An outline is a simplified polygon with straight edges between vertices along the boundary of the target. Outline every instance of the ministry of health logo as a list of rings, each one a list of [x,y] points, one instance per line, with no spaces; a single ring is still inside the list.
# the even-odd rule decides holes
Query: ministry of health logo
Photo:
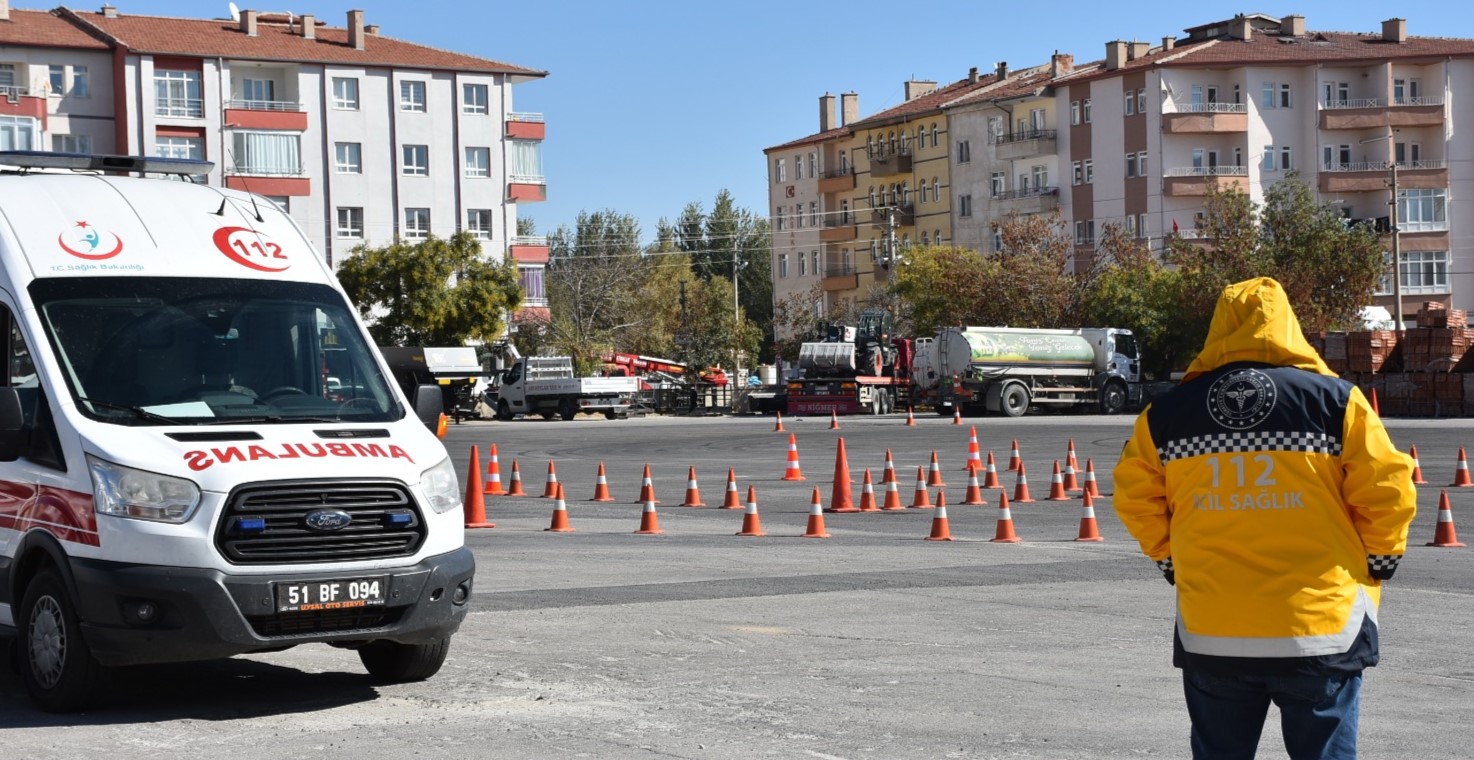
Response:
[[[1277,399],[1277,390],[1271,378],[1263,372],[1253,369],[1239,369],[1220,377],[1210,388],[1207,401],[1208,411],[1215,421],[1223,427],[1235,430],[1251,429],[1264,421],[1272,411]]]

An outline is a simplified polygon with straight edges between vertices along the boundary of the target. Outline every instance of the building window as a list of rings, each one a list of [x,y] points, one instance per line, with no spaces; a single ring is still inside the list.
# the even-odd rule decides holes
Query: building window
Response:
[[[338,207],[336,211],[337,221],[335,237],[346,239],[364,239],[364,222],[363,209],[359,207]]]
[[[967,218],[972,217],[972,197],[968,194],[958,195],[958,212],[960,217]]]
[[[1399,229],[1404,232],[1439,231],[1448,229],[1446,213],[1447,197],[1447,188],[1431,188],[1429,189],[1411,189],[1398,191],[1398,201]]]
[[[268,132],[235,132],[233,138],[233,163],[235,172],[247,174],[296,176],[303,172],[299,146],[300,136],[294,133]]]
[[[1049,178],[1047,165],[1038,165],[1032,167],[1031,171],[1033,180],[1033,185],[1037,190],[1042,191],[1048,187]]]
[[[939,134],[937,123],[932,123],[930,127],[931,143],[933,147],[938,146]]]
[[[359,110],[359,82],[357,78],[334,77],[332,81],[333,95],[333,108],[341,110]]]
[[[1070,105],[1071,113],[1071,125],[1079,125],[1081,122],[1081,118],[1080,101],[1072,101]]]
[[[813,275],[820,275],[820,255],[818,251],[811,251],[811,263],[810,270]]]
[[[781,278],[787,278],[789,273],[789,255],[786,253],[780,253],[778,256],[778,276]]]
[[[803,204],[800,203],[793,206],[793,213],[796,229],[802,229],[804,226],[804,221]]]
[[[404,239],[426,239],[430,233],[430,208],[405,208]]]
[[[1272,109],[1276,107],[1276,85],[1271,82],[1264,82],[1262,85],[1262,95],[1261,104],[1264,109]]]
[[[492,209],[468,209],[467,214],[467,224],[466,229],[475,239],[486,240],[491,239],[493,234],[493,224]]]
[[[1136,217],[1132,215],[1127,215],[1124,220],[1124,229],[1128,237],[1133,238],[1137,238],[1136,223]]]
[[[817,201],[811,201],[809,205],[810,226],[816,227],[820,226],[818,206]]]
[[[404,112],[414,112],[423,113],[427,111],[426,98],[426,83],[422,81],[400,81],[400,94],[399,111]]]
[[[1137,168],[1138,176],[1144,177],[1148,175],[1148,160],[1146,151],[1141,151],[1137,153]]]
[[[1276,170],[1275,153],[1275,147],[1271,145],[1265,146],[1261,158],[1261,165],[1260,167],[1262,171],[1271,172]]]
[[[1005,174],[1002,172],[995,172],[991,174],[990,189],[990,195],[995,198],[1003,194],[1005,190]]]
[[[987,128],[990,142],[996,144],[1002,141],[1004,131],[1003,120],[999,117],[989,117],[987,124]]]
[[[1409,251],[1402,253],[1402,261],[1400,265],[1403,293],[1449,293],[1449,270],[1448,251]]]
[[[804,168],[803,155],[794,155],[795,176],[795,180],[802,180],[804,177]]]
[[[274,80],[244,78],[242,82],[242,98],[248,105],[267,104],[275,102],[274,87]]]
[[[189,159],[203,159],[203,139],[198,137],[168,136],[155,136],[155,154],[159,157]]]
[[[523,303],[527,306],[547,306],[547,299],[544,284],[545,266],[519,266],[519,283],[522,289],[524,297]]]
[[[1146,92],[1144,88],[1136,90],[1136,109],[1138,113],[1145,114],[1146,112]]]
[[[1092,102],[1090,98],[1086,98],[1081,101],[1081,107],[1082,123],[1091,123]]]
[[[817,156],[817,152],[810,152],[808,158],[809,175],[813,178],[818,178]]]
[[[335,173],[342,174],[362,174],[361,155],[361,143],[337,142],[335,146]]]
[[[1138,215],[1137,228],[1137,233],[1140,238],[1144,238],[1148,237],[1147,220],[1147,214],[1143,213]]]
[[[1287,83],[1283,83],[1279,85],[1279,100],[1278,104],[1280,108],[1288,108],[1292,107],[1292,96],[1291,85]]]
[[[962,140],[957,142],[958,163],[970,163],[970,141]]]
[[[466,147],[464,151],[465,164],[464,169],[465,176],[469,178],[490,176],[490,147]]]
[[[1133,178],[1137,176],[1136,169],[1137,164],[1135,154],[1133,153],[1125,153],[1125,178]]]
[[[1123,107],[1125,116],[1131,116],[1135,114],[1135,97],[1134,92],[1130,91],[1124,92],[1124,100]]]
[[[796,255],[798,267],[798,275],[802,277],[807,275],[808,271],[807,260],[807,255],[800,251]],[[781,275],[786,277],[786,262],[787,254],[783,254],[784,273]]]
[[[488,87],[484,84],[463,84],[463,112],[471,114],[489,114],[488,97]]]
[[[401,174],[408,176],[428,176],[428,145],[403,145],[402,150],[402,165]]]
[[[1004,245],[1002,227],[999,223],[992,226],[992,250],[995,252],[1002,252]]]
[[[1083,173],[1082,164],[1080,161],[1072,162],[1072,184],[1077,185],[1082,184],[1083,180]]]
[[[1093,159],[1087,159],[1083,161],[1083,170],[1084,176],[1083,180],[1085,184],[1089,184],[1093,183]]]
[[[786,228],[786,219],[783,213],[783,207],[776,208],[774,216],[776,231],[784,231]]]
[[[61,65],[49,65],[48,70],[48,78],[47,83],[50,95],[83,98],[88,97],[90,93],[88,71],[88,66],[71,65],[71,76],[69,81],[67,74],[67,66]]]
[[[1290,146],[1281,146],[1279,156],[1279,167],[1281,171],[1291,171],[1293,168],[1291,159],[1292,153]]]
[[[59,152],[91,154],[91,138],[87,135],[71,135],[57,134],[52,136],[52,151]]]
[[[50,65],[48,68],[48,80],[49,94],[56,96],[64,96],[66,93],[66,85],[65,66],[61,65]],[[1398,80],[1399,84],[1403,80]]]
[[[782,183],[787,181],[786,174],[786,160],[780,158],[775,160],[775,182]]]
[[[159,116],[201,118],[204,112],[201,90],[201,77],[199,71],[156,70],[154,75],[155,91],[155,114]]]

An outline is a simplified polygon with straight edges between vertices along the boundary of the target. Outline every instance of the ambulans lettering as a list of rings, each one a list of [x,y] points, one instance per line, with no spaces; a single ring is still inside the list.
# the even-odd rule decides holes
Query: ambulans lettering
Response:
[[[404,449],[395,445],[333,443],[321,444],[284,443],[273,447],[251,445],[244,448],[233,446],[185,452],[183,456],[185,463],[191,470],[202,471],[218,464],[227,464],[235,462],[252,462],[299,458],[304,456],[315,458],[329,457],[348,458],[380,458],[403,459],[413,464],[414,460]]]

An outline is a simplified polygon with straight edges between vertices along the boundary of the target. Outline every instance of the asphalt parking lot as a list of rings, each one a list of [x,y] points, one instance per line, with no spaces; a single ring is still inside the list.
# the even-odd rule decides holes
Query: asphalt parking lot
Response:
[[[8,757],[354,757],[829,758],[1126,758],[1186,756],[1187,722],[1178,674],[1170,665],[1172,591],[1125,533],[1111,510],[1110,468],[1129,430],[1130,418],[1048,415],[1019,420],[918,418],[914,428],[897,415],[881,418],[793,419],[777,434],[771,417],[488,422],[453,425],[446,447],[463,464],[475,444],[484,470],[490,444],[496,444],[504,483],[516,459],[528,498],[488,497],[487,514],[497,527],[467,532],[478,562],[477,594],[443,671],[426,683],[377,687],[364,675],[355,655],[320,645],[193,666],[127,669],[111,705],[86,715],[61,717],[34,712],[13,674],[0,669],[0,743]],[[1440,485],[1451,483],[1466,421],[1390,420],[1398,446],[1417,445],[1425,477],[1407,559],[1386,592],[1382,609],[1383,664],[1367,674],[1361,732],[1364,757],[1470,757],[1463,727],[1474,707],[1474,550],[1431,548]],[[878,484],[886,450],[893,454],[903,502],[910,504],[917,470],[936,450],[946,487],[951,542],[926,542],[936,513],[924,510],[825,515],[828,540],[803,539],[815,486],[828,505],[841,436],[859,501],[864,467]],[[1013,438],[1019,441],[1034,503],[1011,505],[1018,544],[992,543],[998,524],[997,491],[985,492],[986,506],[962,506],[969,425],[976,425],[982,457],[993,451],[1006,491],[1014,496],[1014,475],[1003,472]],[[1052,461],[1063,459],[1072,440],[1080,465],[1092,460],[1103,496],[1095,504],[1101,543],[1078,543],[1081,500],[1047,502]],[[753,487],[766,537],[738,537],[744,514],[720,508],[729,467],[743,496]],[[550,460],[565,490],[572,533],[548,533],[553,505],[541,497]],[[649,463],[662,535],[639,535],[641,474]],[[1453,515],[1474,532],[1473,489],[1448,489]],[[786,481],[788,432],[795,437],[805,481]],[[591,502],[598,463],[605,463],[612,503]],[[707,508],[681,507],[692,466]],[[1259,757],[1284,758],[1272,715]]]

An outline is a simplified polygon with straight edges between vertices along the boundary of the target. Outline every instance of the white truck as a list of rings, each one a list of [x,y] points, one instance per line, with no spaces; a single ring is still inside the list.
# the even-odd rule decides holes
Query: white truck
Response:
[[[955,409],[969,415],[993,412],[1017,418],[1035,405],[1092,409],[1114,415],[1141,398],[1140,360],[1136,340],[1129,330],[1115,328],[1037,329],[994,327],[962,327],[941,329],[935,338],[918,339],[912,366],[914,397],[918,403],[931,403],[940,414],[951,415]]]
[[[498,393],[497,419],[510,420],[518,414],[540,414],[546,419],[557,417],[571,421],[579,412],[602,413],[610,420],[628,416],[632,401],[639,392],[639,379],[632,377],[576,377],[570,356],[540,357],[519,357],[503,377]]]

